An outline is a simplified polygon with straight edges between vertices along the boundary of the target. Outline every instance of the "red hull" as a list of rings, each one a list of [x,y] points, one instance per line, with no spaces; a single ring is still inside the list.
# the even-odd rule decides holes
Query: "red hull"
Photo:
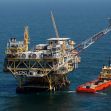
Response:
[[[111,86],[111,80],[100,82],[99,81],[101,80],[94,80],[96,81],[92,81],[85,84],[81,85],[78,87],[77,87],[76,91],[79,92],[93,93],[98,92],[96,91],[104,90],[106,88]]]

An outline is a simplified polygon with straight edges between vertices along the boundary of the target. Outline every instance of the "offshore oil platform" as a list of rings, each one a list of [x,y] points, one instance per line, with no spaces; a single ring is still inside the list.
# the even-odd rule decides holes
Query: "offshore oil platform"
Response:
[[[68,73],[78,68],[78,63],[80,63],[80,55],[79,57],[80,52],[88,47],[100,38],[107,34],[107,33],[111,31],[111,21],[108,27],[84,41],[78,45],[75,46],[75,42],[69,38],[64,37],[60,37],[57,29],[54,17],[52,11],[51,14],[51,18],[55,32],[56,36],[55,38],[50,38],[46,41],[49,41],[45,44],[40,44],[36,45],[33,51],[28,49],[29,41],[28,27],[25,27],[24,36],[24,41],[16,41],[16,38],[10,38],[7,44],[6,53],[4,64],[4,71],[10,71],[14,77],[15,77],[18,82],[17,92],[32,91],[45,91],[43,90],[50,91],[54,91],[59,90],[63,88],[68,86],[70,83],[70,82],[67,77]]]

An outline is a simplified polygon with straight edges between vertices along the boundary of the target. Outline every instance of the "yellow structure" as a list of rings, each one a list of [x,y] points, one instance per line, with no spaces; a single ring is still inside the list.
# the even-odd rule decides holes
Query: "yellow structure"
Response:
[[[24,36],[24,41],[16,41],[16,38],[11,38],[7,44],[6,55],[9,57],[17,57],[20,53],[28,51],[29,38],[28,31],[28,27],[25,27]]]
[[[25,27],[24,36],[24,51],[28,51],[29,38],[28,26]]]

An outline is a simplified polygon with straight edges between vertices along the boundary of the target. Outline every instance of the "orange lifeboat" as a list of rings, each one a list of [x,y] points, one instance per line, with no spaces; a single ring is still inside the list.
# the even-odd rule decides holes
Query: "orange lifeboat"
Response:
[[[111,80],[106,80],[108,79],[104,80],[100,80],[98,79],[90,82],[88,82],[77,87],[76,91],[79,92],[92,93],[94,93],[98,91],[103,90],[106,88],[111,86]]]

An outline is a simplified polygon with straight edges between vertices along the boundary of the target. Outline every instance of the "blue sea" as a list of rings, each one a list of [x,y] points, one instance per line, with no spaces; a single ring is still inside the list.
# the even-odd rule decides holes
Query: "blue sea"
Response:
[[[58,91],[54,93],[48,93],[48,92],[32,94],[16,94],[15,89],[16,91],[17,82],[10,73],[4,73],[2,69],[3,69],[3,60],[4,62],[6,43],[10,37],[15,37],[19,40],[23,40],[23,31],[25,26],[27,25],[29,26],[30,42],[30,49],[32,49],[35,45],[39,43],[43,43],[47,42],[47,39],[55,36],[55,35],[50,18],[50,11],[53,11],[58,29],[61,36],[68,37],[72,39],[78,44],[90,37],[94,34],[107,27],[108,23],[107,18],[111,16],[111,1],[109,0],[68,0],[53,0],[29,1],[17,1],[19,2],[12,1],[10,2],[5,0],[5,1],[0,2],[0,60],[0,111],[111,111],[111,88],[106,89],[95,94],[79,94],[75,92],[76,87],[81,84],[95,79],[97,78],[101,70],[103,64],[108,64],[108,59],[111,54],[111,33],[108,34],[91,46],[89,47],[80,54],[81,58],[81,62],[78,69],[70,73],[68,77],[71,82],[70,86],[68,91]]]

